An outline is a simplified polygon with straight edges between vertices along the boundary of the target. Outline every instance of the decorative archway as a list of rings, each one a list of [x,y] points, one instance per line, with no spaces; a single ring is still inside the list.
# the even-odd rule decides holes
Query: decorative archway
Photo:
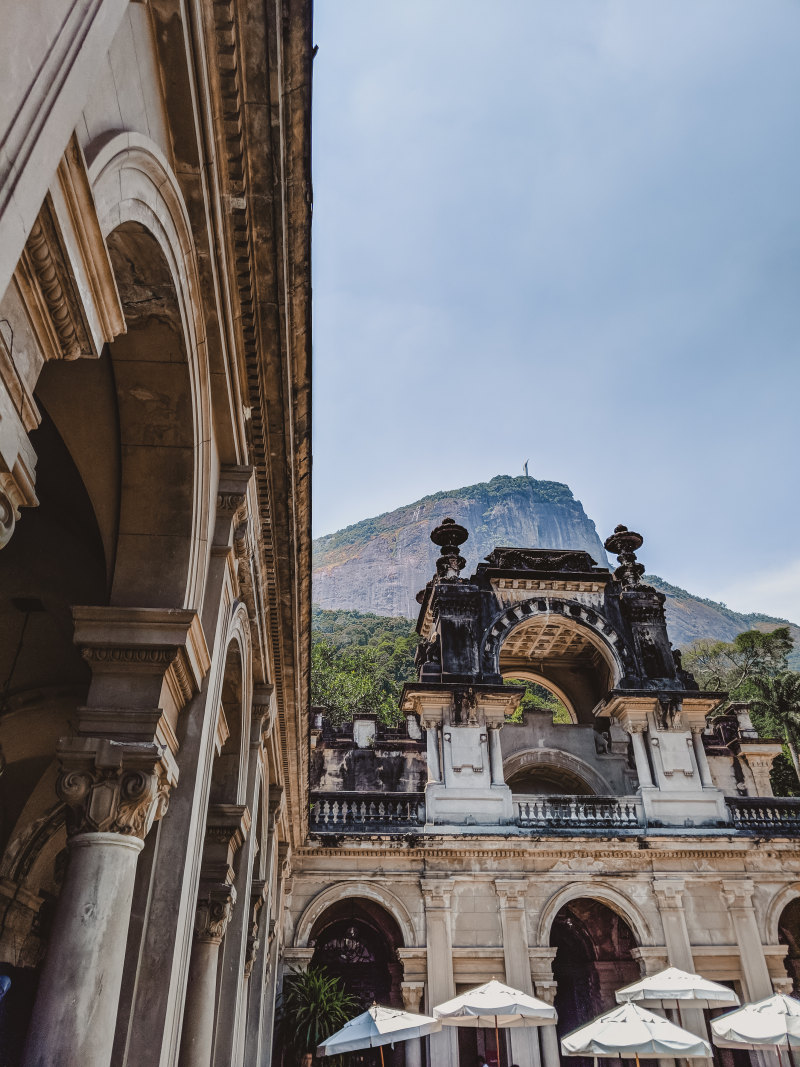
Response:
[[[396,922],[403,939],[404,947],[417,947],[424,943],[420,938],[420,934],[406,908],[395,894],[381,886],[365,881],[338,882],[323,890],[308,903],[296,924],[294,942],[294,947],[308,947],[312,929],[322,914],[339,901],[360,898],[377,903]]]
[[[639,946],[653,946],[655,942],[650,924],[641,911],[632,901],[613,886],[603,882],[593,880],[589,883],[577,881],[555,892],[544,905],[540,914],[536,929],[537,944],[546,946],[549,942],[552,924],[557,914],[565,905],[578,898],[589,897],[606,905],[623,919],[632,931]]]
[[[504,761],[504,780],[514,789],[513,781],[522,777],[527,772],[534,777],[551,778],[556,782],[559,777],[566,783],[578,784],[579,788],[573,790],[565,788],[561,792],[591,795],[608,795],[613,792],[606,780],[586,762],[566,752],[549,748],[532,748],[515,754]],[[542,793],[552,793],[553,789],[541,789]],[[531,788],[519,792],[535,792]]]

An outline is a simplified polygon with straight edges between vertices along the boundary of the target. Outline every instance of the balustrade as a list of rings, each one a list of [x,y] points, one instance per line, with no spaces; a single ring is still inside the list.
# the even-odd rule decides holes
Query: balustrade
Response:
[[[328,792],[330,793],[311,793],[310,828],[312,832],[401,832],[408,833],[425,823],[424,793],[382,793]]]
[[[515,796],[514,803],[518,825],[522,828],[540,829],[546,832],[559,829],[569,830],[602,829],[637,829],[644,826],[644,815],[641,800],[636,797],[583,796],[583,795],[538,796]]]
[[[756,832],[762,834],[769,834],[794,836],[800,833],[800,798],[729,798],[726,802],[730,812],[732,825],[737,829]]]

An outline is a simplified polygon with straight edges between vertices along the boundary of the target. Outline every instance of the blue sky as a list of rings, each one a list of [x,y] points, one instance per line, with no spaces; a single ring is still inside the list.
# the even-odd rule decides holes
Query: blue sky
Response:
[[[800,2],[796,0],[340,0],[316,0],[314,90],[314,531],[317,536],[435,492],[530,468],[532,476],[567,482],[605,536],[621,521],[645,534],[644,564],[662,577],[742,610],[762,610],[800,620],[800,448]]]

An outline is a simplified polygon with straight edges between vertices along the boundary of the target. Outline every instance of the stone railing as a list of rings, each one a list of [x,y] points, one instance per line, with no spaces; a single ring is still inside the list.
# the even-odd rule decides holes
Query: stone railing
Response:
[[[311,792],[309,826],[312,833],[413,833],[425,823],[424,793]]]
[[[800,798],[728,798],[726,802],[730,813],[732,825],[737,829],[762,834],[781,836],[800,836]]]
[[[533,795],[529,796],[517,795],[513,798],[517,825],[522,828],[539,830],[545,833],[557,830],[569,831],[638,829],[644,827],[645,821],[641,798],[633,796],[620,797],[571,795],[557,796]]]

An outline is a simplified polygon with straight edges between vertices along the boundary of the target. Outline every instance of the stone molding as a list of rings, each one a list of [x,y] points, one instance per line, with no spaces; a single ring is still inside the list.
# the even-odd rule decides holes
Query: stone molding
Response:
[[[202,866],[202,878],[209,883],[232,884],[234,877],[233,862],[235,855],[240,849],[250,829],[251,823],[251,816],[248,808],[243,805],[217,803],[209,805],[206,824]]]
[[[56,786],[57,794],[67,807],[67,831],[70,836],[82,833],[111,832],[143,839],[149,831],[154,821],[162,817],[167,809],[171,789],[177,782],[178,770],[171,753],[152,743],[119,742],[105,738],[78,737],[60,740],[57,748],[60,770]]]
[[[666,947],[636,946],[631,951],[632,958],[639,963],[640,969],[644,977],[658,973],[669,965],[668,953]]]
[[[753,898],[755,887],[753,881],[746,879],[740,880],[727,880],[722,882],[722,897],[728,909],[753,909]]]
[[[21,260],[18,276],[26,293],[38,313],[38,336],[45,358],[70,360],[97,355],[82,301],[72,274],[53,206],[52,198],[49,192],[39,213],[31,228]]]
[[[222,941],[231,918],[236,899],[235,887],[226,883],[216,885],[201,882],[195,913],[194,933],[197,941],[213,944],[218,944]]]
[[[95,675],[128,675],[148,679],[156,676],[167,683],[176,705],[180,709],[199,691],[202,681],[210,666],[210,658],[199,616],[191,609],[173,609],[96,607],[72,608],[75,627],[74,640]]]
[[[535,995],[546,1003],[552,1005],[554,1004],[557,991],[557,982],[549,980],[536,980],[534,984],[535,988]]]
[[[654,879],[652,885],[658,902],[659,910],[683,910],[683,894],[686,888],[684,879]]]

